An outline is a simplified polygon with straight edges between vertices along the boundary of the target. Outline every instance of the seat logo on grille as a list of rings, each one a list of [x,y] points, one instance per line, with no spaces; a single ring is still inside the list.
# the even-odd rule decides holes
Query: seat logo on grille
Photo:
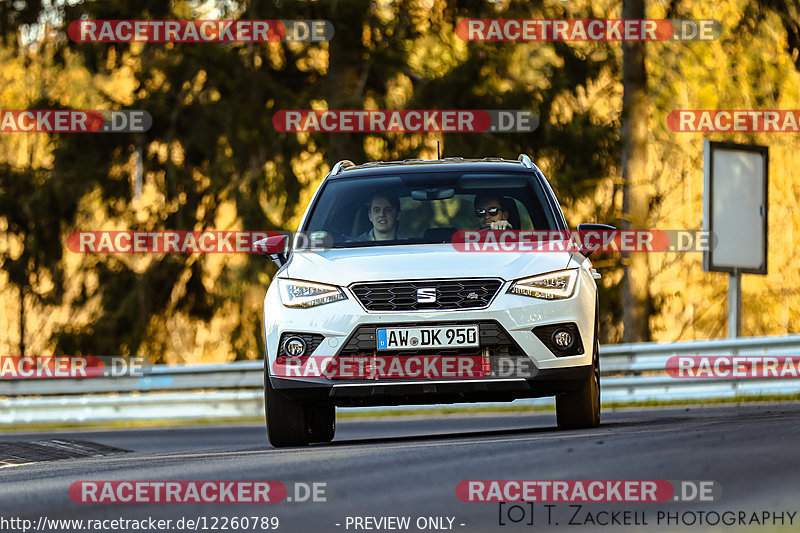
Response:
[[[436,303],[436,287],[427,287],[425,288],[417,288],[417,303]]]

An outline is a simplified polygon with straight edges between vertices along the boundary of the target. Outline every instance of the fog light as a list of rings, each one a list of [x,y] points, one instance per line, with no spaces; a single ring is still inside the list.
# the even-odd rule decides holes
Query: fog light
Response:
[[[576,323],[571,322],[567,322],[534,327],[533,332],[536,336],[547,348],[556,357],[569,357],[584,354],[584,349],[579,330]]]
[[[306,349],[306,344],[304,340],[299,337],[294,336],[286,339],[283,346],[283,352],[290,356],[297,357],[301,356],[305,353]]]
[[[557,348],[562,350],[566,350],[570,348],[574,343],[574,338],[571,332],[566,329],[561,328],[554,331],[551,338],[553,345]]]

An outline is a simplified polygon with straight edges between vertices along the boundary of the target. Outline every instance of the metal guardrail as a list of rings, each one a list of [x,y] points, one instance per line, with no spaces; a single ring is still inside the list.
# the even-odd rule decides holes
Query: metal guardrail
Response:
[[[131,420],[179,419],[192,420],[215,419],[249,419],[263,417],[263,361],[244,361],[218,365],[174,366],[158,365],[145,369],[142,376],[83,379],[38,379],[0,380],[0,427],[30,423],[102,423]],[[668,376],[664,369],[670,357],[679,355],[710,356],[800,356],[800,335],[782,337],[760,337],[660,344],[646,343],[600,346],[602,402],[626,402],[649,400],[695,399],[699,401],[748,395],[800,394],[800,379],[730,378],[723,379],[709,378],[678,379]],[[521,404],[552,404],[552,398],[517,400]],[[421,411],[427,407],[413,406]]]

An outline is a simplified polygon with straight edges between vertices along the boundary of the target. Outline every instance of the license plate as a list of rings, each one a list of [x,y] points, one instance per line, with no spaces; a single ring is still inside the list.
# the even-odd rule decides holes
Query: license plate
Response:
[[[377,329],[377,350],[392,350],[438,348],[479,347],[479,330],[478,325],[470,326],[423,327],[413,328],[383,328]]]

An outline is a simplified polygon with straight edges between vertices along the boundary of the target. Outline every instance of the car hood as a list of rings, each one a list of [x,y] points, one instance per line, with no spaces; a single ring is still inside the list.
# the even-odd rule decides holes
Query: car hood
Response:
[[[293,253],[289,263],[280,276],[345,286],[354,282],[405,279],[433,279],[459,277],[498,277],[508,280],[566,268],[572,255],[568,252],[494,252],[470,253],[455,251],[451,244],[433,244],[369,247],[327,250],[322,252],[298,251]]]

